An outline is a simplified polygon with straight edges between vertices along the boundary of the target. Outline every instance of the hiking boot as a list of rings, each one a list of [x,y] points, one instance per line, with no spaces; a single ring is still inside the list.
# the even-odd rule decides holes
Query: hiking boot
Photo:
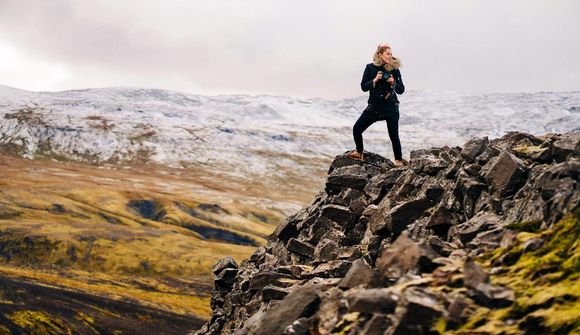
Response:
[[[396,167],[403,167],[409,164],[403,160],[395,160],[394,165]]]
[[[361,153],[355,150],[351,151],[350,151],[345,155],[348,157],[357,160],[363,160],[363,153]]]

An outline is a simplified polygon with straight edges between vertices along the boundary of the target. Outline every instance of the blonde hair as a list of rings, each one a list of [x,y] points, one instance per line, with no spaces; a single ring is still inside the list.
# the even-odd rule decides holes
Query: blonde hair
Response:
[[[373,55],[373,64],[377,66],[384,66],[385,62],[381,59],[380,55],[388,49],[391,49],[390,45],[386,43],[382,43],[378,45],[377,49]],[[398,58],[392,57],[392,61],[388,64],[387,63],[386,69],[389,71],[400,67],[401,66],[400,59]]]

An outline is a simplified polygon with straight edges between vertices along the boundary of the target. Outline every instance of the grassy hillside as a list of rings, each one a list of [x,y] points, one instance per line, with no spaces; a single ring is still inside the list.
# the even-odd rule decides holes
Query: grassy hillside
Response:
[[[154,327],[160,333],[177,333],[196,328],[210,314],[209,297],[212,281],[211,266],[226,254],[240,261],[264,242],[277,223],[311,196],[307,190],[297,191],[253,181],[228,180],[201,169],[175,170],[152,166],[136,166],[121,168],[103,168],[44,160],[28,160],[0,154],[0,326],[0,334],[24,331],[36,334],[87,333],[99,333],[99,329],[126,334],[143,332]],[[271,199],[261,198],[267,191]],[[136,322],[142,326],[131,327]]]

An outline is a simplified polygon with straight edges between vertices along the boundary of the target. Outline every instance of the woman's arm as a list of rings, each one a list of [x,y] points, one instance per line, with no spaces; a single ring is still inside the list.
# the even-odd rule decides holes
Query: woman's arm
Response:
[[[367,65],[365,68],[361,82],[361,88],[363,92],[366,92],[370,90],[374,85],[373,84],[373,74],[371,68]]]
[[[395,69],[392,74],[395,80],[395,84],[394,89],[397,94],[401,94],[404,93],[405,89],[402,79],[402,77],[399,69]]]

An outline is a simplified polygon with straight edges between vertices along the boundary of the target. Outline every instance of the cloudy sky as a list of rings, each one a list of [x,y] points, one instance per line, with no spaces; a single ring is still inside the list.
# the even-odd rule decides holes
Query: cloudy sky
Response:
[[[371,61],[371,55],[380,41],[392,44],[394,55],[401,58],[403,79],[408,88],[477,92],[563,91],[580,90],[580,0],[488,0],[484,1],[446,0],[439,1],[301,0],[224,0],[220,1],[170,0],[0,0],[0,84],[31,90],[55,90],[115,86],[133,86],[169,89],[198,94],[268,94],[339,99],[361,95],[359,84],[365,64]]]

